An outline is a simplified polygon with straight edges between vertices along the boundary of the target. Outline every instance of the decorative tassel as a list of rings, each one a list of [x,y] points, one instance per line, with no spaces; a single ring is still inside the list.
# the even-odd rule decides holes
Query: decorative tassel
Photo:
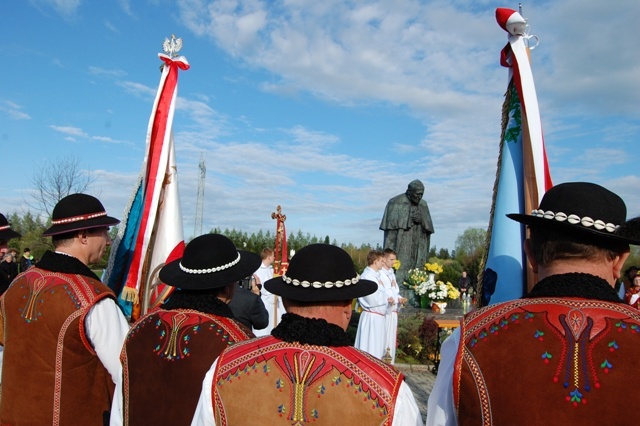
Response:
[[[128,302],[134,302],[132,303],[137,304],[139,303],[139,299],[138,292],[136,289],[129,287],[125,286],[123,289],[120,297],[124,300]]]

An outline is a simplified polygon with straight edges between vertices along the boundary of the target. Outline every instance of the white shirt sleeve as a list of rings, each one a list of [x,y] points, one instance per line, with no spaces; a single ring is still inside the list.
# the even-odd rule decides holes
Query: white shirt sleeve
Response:
[[[422,418],[413,394],[406,382],[403,382],[400,387],[395,407],[393,423],[391,424],[394,426],[422,426]]]
[[[364,310],[384,315],[386,314],[389,307],[385,290],[382,286],[378,285],[378,289],[373,293],[367,296],[358,298],[358,302]]]
[[[437,377],[428,401],[426,426],[452,426],[457,425],[457,419],[453,396],[453,380],[454,366],[460,340],[460,329],[456,328],[452,334],[444,341],[441,347],[441,361],[439,365]]]
[[[215,426],[215,421],[213,413],[212,400],[212,389],[213,377],[217,363],[217,359],[216,359],[209,370],[206,374],[202,385],[202,389],[194,415],[191,426]]]
[[[109,298],[105,298],[94,305],[85,318],[85,328],[87,336],[101,362],[111,376],[115,386],[114,396],[112,404],[111,425],[122,425],[122,367],[119,358],[124,341],[129,329],[129,324],[115,301]]]

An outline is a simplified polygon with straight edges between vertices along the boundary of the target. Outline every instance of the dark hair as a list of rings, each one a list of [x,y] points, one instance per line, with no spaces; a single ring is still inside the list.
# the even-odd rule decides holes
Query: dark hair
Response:
[[[392,254],[397,256],[397,255],[396,251],[390,248],[385,248],[383,252],[384,256]]]
[[[72,231],[70,232],[64,233],[51,236],[52,240],[52,243],[55,248],[62,246],[64,246],[70,244],[78,233],[80,231]]]
[[[590,236],[563,230],[552,229],[547,227],[530,226],[530,237],[532,254],[537,263],[541,265],[547,265],[557,260],[570,259],[580,259],[597,261],[608,260],[612,260],[617,256],[629,250],[628,244],[615,243],[603,244],[595,240]]]
[[[26,247],[28,248],[24,248],[23,252],[26,252],[24,253],[29,252],[31,251],[30,248]]]
[[[216,303],[218,295],[226,288],[224,287],[219,287],[217,288],[202,290],[182,290],[178,289],[172,293],[170,297],[162,306],[162,308],[167,310],[178,309],[191,309],[207,313],[211,312],[211,306],[218,303]]]

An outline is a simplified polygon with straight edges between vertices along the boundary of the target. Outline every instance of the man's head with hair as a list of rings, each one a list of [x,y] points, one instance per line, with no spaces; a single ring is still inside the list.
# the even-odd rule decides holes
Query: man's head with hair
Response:
[[[376,262],[383,258],[383,255],[381,251],[375,250],[371,250],[367,255],[367,264],[368,266],[373,267]]]
[[[535,226],[530,226],[530,237],[531,253],[536,262],[540,265],[548,265],[556,261],[569,260],[574,260],[578,259],[599,262],[606,260],[613,260],[616,256],[629,251],[629,245],[621,243],[601,244],[589,237],[587,237],[571,232]]]
[[[56,251],[59,251],[70,255],[76,258],[86,265],[89,265],[100,261],[106,249],[111,243],[111,239],[108,233],[108,226],[77,230],[65,233],[52,235],[52,243]]]
[[[275,258],[274,251],[272,248],[266,247],[261,250],[260,255],[263,264],[267,265],[267,266],[272,264]]]
[[[623,200],[616,194],[599,185],[585,182],[570,182],[554,186],[544,194],[539,207],[528,214],[515,213],[506,215],[510,218],[528,226],[530,236],[525,242],[525,251],[534,271],[539,274],[539,280],[551,275],[570,273],[586,273],[601,277],[613,286],[621,274],[621,268],[628,256],[630,244],[640,245],[638,226],[629,226],[626,220],[626,206]]]
[[[389,248],[385,248],[383,251],[384,261],[383,259],[384,266],[387,270],[393,267],[394,264],[397,258],[397,254],[396,253],[393,249]]]

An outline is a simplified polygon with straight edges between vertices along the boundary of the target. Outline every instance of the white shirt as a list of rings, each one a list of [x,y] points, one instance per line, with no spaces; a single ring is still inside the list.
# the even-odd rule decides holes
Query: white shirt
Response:
[[[272,279],[274,274],[273,272],[273,268],[271,265],[267,265],[261,264],[261,265],[258,270],[257,269],[254,273],[259,279],[261,284],[264,286],[264,283],[270,279]]]
[[[422,426],[422,419],[416,402],[412,392],[408,385],[403,381],[400,387],[394,410],[394,417],[392,425],[397,426]],[[203,381],[202,390],[191,425],[194,426],[216,426],[213,414],[212,399],[212,390],[213,376],[217,363],[217,359],[205,376]],[[250,413],[248,410],[248,417]]]
[[[270,335],[271,332],[275,325],[279,324],[282,316],[285,312],[282,302],[282,298],[275,295],[266,290],[264,286],[265,282],[273,278],[273,266],[261,264],[260,268],[254,273],[259,279],[262,285],[261,294],[261,298],[269,315],[269,323],[267,327],[259,330],[254,329],[253,332],[258,337]]]
[[[122,367],[119,359],[123,344],[129,329],[129,324],[116,303],[111,299],[103,299],[92,308],[85,319],[85,324],[89,340],[93,345],[97,355],[101,362],[110,374],[115,385],[114,397],[112,403],[111,424],[122,424]]]
[[[386,290],[387,290],[388,297],[392,297],[394,299],[394,303],[391,309],[395,312],[398,311],[400,306],[399,304],[400,292],[399,287],[397,284],[395,274],[392,268],[387,269],[383,267],[383,268],[380,272],[381,277]]]
[[[460,329],[456,328],[452,334],[444,341],[441,347],[441,361],[439,365],[437,377],[428,401],[426,426],[444,426],[457,425],[457,419],[455,406],[453,396],[453,377],[455,360],[460,340]]]

